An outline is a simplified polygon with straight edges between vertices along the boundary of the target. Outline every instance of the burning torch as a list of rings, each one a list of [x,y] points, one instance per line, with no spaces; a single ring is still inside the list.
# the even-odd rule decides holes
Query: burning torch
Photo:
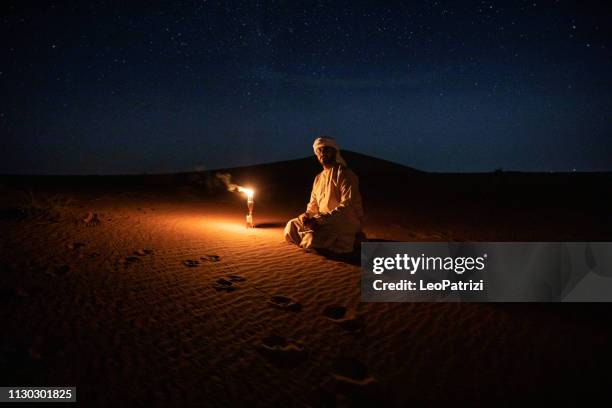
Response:
[[[246,216],[246,227],[249,228],[254,228],[253,218],[254,198],[253,200],[254,193],[255,192],[251,189],[240,187],[239,186],[239,191],[245,193],[247,196],[247,201],[248,213]]]

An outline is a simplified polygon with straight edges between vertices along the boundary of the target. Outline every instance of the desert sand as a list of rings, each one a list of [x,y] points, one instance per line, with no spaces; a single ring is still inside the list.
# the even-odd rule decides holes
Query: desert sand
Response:
[[[215,171],[169,175],[60,177],[1,176],[0,309],[3,327],[0,348],[0,369],[3,385],[77,385],[77,399],[85,406],[245,406],[353,406],[377,402],[392,406],[460,401],[504,403],[542,398],[565,401],[607,394],[610,382],[607,371],[612,309],[606,304],[360,303],[360,267],[350,259],[333,259],[304,251],[283,241],[284,222],[303,211],[318,164],[310,158],[227,170],[236,183],[255,188],[255,229],[245,229],[245,198],[214,184]],[[430,174],[347,151],[345,157],[360,178],[366,214],[365,231],[369,239],[413,241],[611,241],[611,174],[525,174],[499,171],[487,174]]]

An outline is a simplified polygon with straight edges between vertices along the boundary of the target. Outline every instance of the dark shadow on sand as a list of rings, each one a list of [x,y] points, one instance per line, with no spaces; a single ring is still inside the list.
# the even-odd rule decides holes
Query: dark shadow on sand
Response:
[[[353,252],[341,254],[337,253],[324,249],[316,249],[314,252],[330,260],[341,262],[357,266],[361,266],[361,250],[354,250]]]
[[[357,243],[353,252],[341,254],[337,253],[324,249],[316,249],[315,252],[320,255],[328,259],[353,265],[357,266],[361,266],[361,243],[366,242],[401,242],[399,241],[392,240],[373,238],[367,238]]]
[[[256,224],[255,227],[256,228],[284,228],[287,222],[285,221],[282,221],[278,222],[272,222]]]

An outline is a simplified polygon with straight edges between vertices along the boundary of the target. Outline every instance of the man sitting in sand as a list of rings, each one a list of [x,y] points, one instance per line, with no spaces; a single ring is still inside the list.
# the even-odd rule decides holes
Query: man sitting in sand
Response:
[[[316,176],[306,212],[288,222],[284,232],[286,240],[306,249],[324,249],[339,253],[347,253],[353,251],[356,234],[360,232],[363,215],[362,202],[358,184],[358,178],[347,166],[334,139],[325,135],[316,139],[313,146],[316,157],[323,167],[323,171]]]

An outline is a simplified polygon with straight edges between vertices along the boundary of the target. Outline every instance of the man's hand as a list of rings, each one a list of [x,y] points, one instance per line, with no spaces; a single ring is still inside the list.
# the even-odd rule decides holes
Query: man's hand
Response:
[[[317,217],[310,217],[310,216],[304,220],[304,226],[311,229],[311,230],[315,230],[318,228],[319,224],[319,218]]]
[[[318,227],[320,223],[320,219],[319,216],[313,216],[307,213],[304,213],[298,216],[298,220],[302,222],[303,225],[307,228],[314,230]]]

